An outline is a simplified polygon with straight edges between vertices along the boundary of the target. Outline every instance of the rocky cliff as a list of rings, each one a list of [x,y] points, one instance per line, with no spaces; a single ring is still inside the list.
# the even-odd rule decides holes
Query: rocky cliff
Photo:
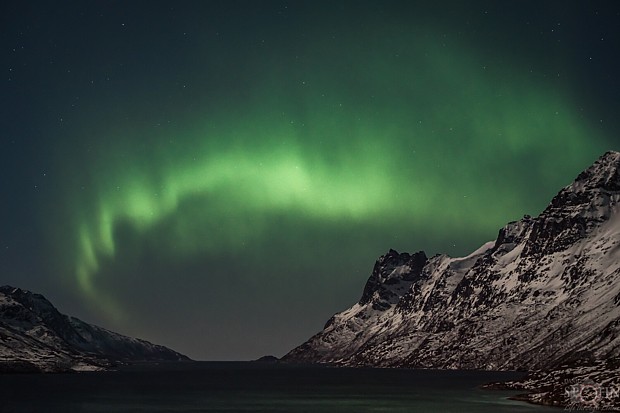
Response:
[[[558,194],[538,217],[527,216],[500,229],[496,240],[485,244],[466,257],[458,258],[441,255],[428,258],[423,251],[412,255],[391,250],[378,259],[359,302],[330,319],[323,330],[285,356],[286,361],[398,367],[550,371],[561,366],[566,369],[573,365],[598,365],[602,361],[617,360],[620,352],[620,152],[607,152]]]

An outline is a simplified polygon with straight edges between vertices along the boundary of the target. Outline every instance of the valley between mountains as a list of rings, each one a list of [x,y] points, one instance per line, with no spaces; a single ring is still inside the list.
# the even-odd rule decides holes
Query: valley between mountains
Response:
[[[501,228],[496,240],[485,243],[466,257],[455,258],[444,255],[427,256],[423,250],[412,254],[391,250],[378,259],[357,303],[329,319],[322,330],[284,356],[281,361],[291,363],[326,363],[341,366],[358,366],[447,369],[518,370],[530,373],[523,380],[492,384],[488,387],[519,389],[527,392],[521,399],[537,403],[577,408],[620,411],[620,152],[607,152],[554,197],[538,217],[526,216]],[[189,361],[187,357],[168,348],[118,334],[62,314],[42,295],[9,286],[0,287],[0,372],[45,372],[103,370],[119,364],[140,361]]]

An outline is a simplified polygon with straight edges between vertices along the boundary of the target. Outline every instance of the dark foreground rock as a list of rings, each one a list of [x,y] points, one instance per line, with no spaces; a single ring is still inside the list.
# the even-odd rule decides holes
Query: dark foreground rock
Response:
[[[530,372],[524,379],[514,381],[491,383],[483,387],[493,389],[500,389],[523,390],[524,394],[518,395],[515,399],[538,404],[561,407],[571,410],[590,411],[620,411],[620,358],[611,358],[606,360],[592,361],[582,360],[559,366],[551,370]]]

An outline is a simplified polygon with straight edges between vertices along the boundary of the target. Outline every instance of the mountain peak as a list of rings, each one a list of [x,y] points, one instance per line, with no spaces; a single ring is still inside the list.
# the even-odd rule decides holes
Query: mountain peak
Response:
[[[526,227],[519,234],[528,238],[524,251],[525,255],[534,254],[543,255],[564,250],[577,242],[583,241],[598,228],[608,222],[615,213],[616,206],[620,200],[620,152],[608,151],[600,157],[589,167],[579,174],[573,182],[559,191],[542,213],[536,218],[530,222],[520,221]]]
[[[567,189],[577,192],[594,189],[603,189],[609,191],[620,191],[620,152],[614,151],[609,151],[604,154],[588,168],[577,176],[575,180]]]
[[[371,276],[368,280],[359,303],[365,304],[372,301],[374,309],[381,310],[389,308],[391,304],[395,304],[394,299],[398,297],[398,291],[402,292],[408,288],[414,280],[420,277],[422,269],[426,264],[428,260],[426,254],[422,251],[412,254],[404,252],[399,254],[395,249],[390,249],[387,253],[379,258],[376,262]]]
[[[7,294],[10,294],[22,291],[20,288],[13,287],[9,285],[2,285],[4,286],[0,286],[0,292]]]

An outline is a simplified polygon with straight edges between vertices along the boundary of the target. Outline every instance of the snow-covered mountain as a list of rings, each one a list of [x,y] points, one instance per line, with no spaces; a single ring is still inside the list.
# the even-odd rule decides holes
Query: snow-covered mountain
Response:
[[[189,360],[187,357],[162,346],[156,345],[143,340],[127,337],[84,322],[76,318],[63,315],[42,295],[9,286],[1,286],[0,291],[0,371],[53,371],[102,369],[118,362],[178,360]]]
[[[347,365],[395,366],[469,369],[528,370],[550,369],[575,362],[617,359],[620,352],[620,152],[607,152],[559,193],[538,217],[527,216],[502,228],[496,240],[485,244],[468,256],[459,259],[440,254],[429,259],[423,251],[412,255],[391,250],[378,259],[359,302],[328,320],[323,330],[285,356],[284,360],[300,362],[326,362]]]

